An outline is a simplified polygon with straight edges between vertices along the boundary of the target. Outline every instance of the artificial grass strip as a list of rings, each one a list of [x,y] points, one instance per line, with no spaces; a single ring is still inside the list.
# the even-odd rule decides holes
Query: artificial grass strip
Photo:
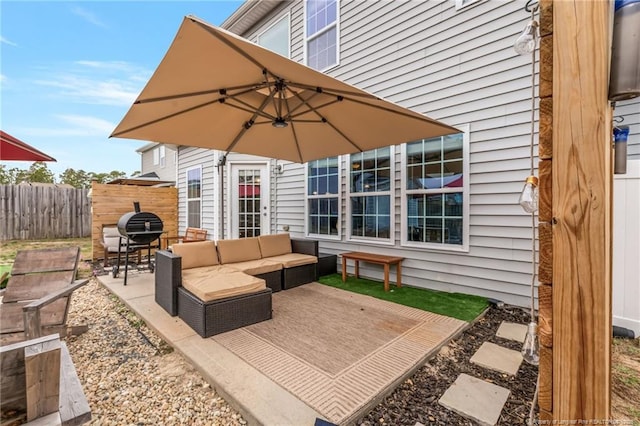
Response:
[[[371,296],[380,299],[455,318],[469,322],[473,320],[485,310],[488,305],[487,298],[459,293],[450,293],[432,290],[409,287],[404,286],[400,288],[395,287],[394,283],[390,283],[390,291],[385,293],[383,282],[349,276],[344,283],[340,274],[332,274],[320,277],[319,282],[326,285],[357,293]]]

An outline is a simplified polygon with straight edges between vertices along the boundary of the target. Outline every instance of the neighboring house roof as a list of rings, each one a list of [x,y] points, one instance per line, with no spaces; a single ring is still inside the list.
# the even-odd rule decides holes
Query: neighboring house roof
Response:
[[[129,178],[124,178],[114,179],[106,184],[123,185],[152,186],[170,186],[176,183],[173,181],[168,181],[160,180],[158,176],[155,172],[151,172],[145,174]]]
[[[160,143],[152,142],[151,142],[144,145],[137,149],[136,148],[136,152],[141,153],[147,152],[148,151],[156,147],[157,146],[161,145]],[[174,150],[178,147],[172,144],[162,144],[169,149]]]

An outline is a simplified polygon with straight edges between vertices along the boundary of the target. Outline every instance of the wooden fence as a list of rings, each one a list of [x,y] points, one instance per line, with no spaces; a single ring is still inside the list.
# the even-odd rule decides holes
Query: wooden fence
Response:
[[[50,184],[22,184],[18,185],[0,185],[0,241],[66,238],[76,238],[87,237],[91,235],[91,222],[90,201],[87,196],[88,190]]]
[[[92,224],[91,228],[93,259],[101,259],[104,254],[103,248],[100,242],[101,238],[102,226],[106,224],[116,224],[123,214],[134,211],[134,201],[139,202],[141,210],[151,212],[159,216],[163,223],[163,229],[166,235],[177,235],[177,224],[178,212],[177,191],[176,187],[155,187],[145,186],[101,184],[92,182]]]

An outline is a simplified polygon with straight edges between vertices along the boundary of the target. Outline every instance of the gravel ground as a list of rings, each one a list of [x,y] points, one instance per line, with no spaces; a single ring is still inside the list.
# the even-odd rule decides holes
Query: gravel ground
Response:
[[[74,292],[69,317],[69,324],[87,324],[90,328],[85,334],[67,338],[67,344],[92,411],[92,425],[165,425],[174,424],[197,425],[245,425],[246,421],[222,399],[208,383],[179,354],[175,353],[151,330],[94,279],[90,283]]]

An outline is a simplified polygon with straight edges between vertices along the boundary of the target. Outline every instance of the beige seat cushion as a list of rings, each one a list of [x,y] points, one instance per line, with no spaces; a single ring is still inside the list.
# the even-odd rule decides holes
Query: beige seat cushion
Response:
[[[257,237],[249,238],[223,240],[218,240],[217,245],[220,259],[220,263],[225,264],[261,259],[261,253]]]
[[[217,273],[221,273],[238,272],[238,270],[225,265],[214,265],[212,266],[206,266],[187,269],[182,271],[182,277],[183,281],[186,279],[198,279],[209,276],[212,276]]]
[[[266,289],[266,281],[238,271],[226,271],[222,269],[212,273],[204,268],[196,268],[194,272],[186,277],[183,275],[182,286],[201,300],[205,302],[251,293]]]
[[[317,263],[317,257],[310,255],[303,254],[297,253],[290,253],[271,257],[263,259],[272,262],[277,262],[282,263],[284,268],[290,268],[305,265]]]
[[[281,263],[277,262],[269,261],[265,259],[261,259],[257,260],[253,260],[228,264],[223,265],[245,273],[251,275],[255,275],[268,273],[281,270],[283,267]]]
[[[262,256],[264,258],[291,253],[292,251],[290,236],[287,232],[282,234],[266,235],[259,236],[258,239]]]
[[[104,245],[110,253],[116,253],[120,250],[118,250],[120,242],[122,243],[121,251],[124,252],[126,251],[126,245],[127,239],[125,238],[120,239],[121,235],[119,232],[117,227],[103,227],[103,241]]]
[[[193,268],[218,265],[219,263],[214,241],[199,241],[197,242],[181,243],[172,245],[172,250],[174,254],[182,257],[182,270]]]

